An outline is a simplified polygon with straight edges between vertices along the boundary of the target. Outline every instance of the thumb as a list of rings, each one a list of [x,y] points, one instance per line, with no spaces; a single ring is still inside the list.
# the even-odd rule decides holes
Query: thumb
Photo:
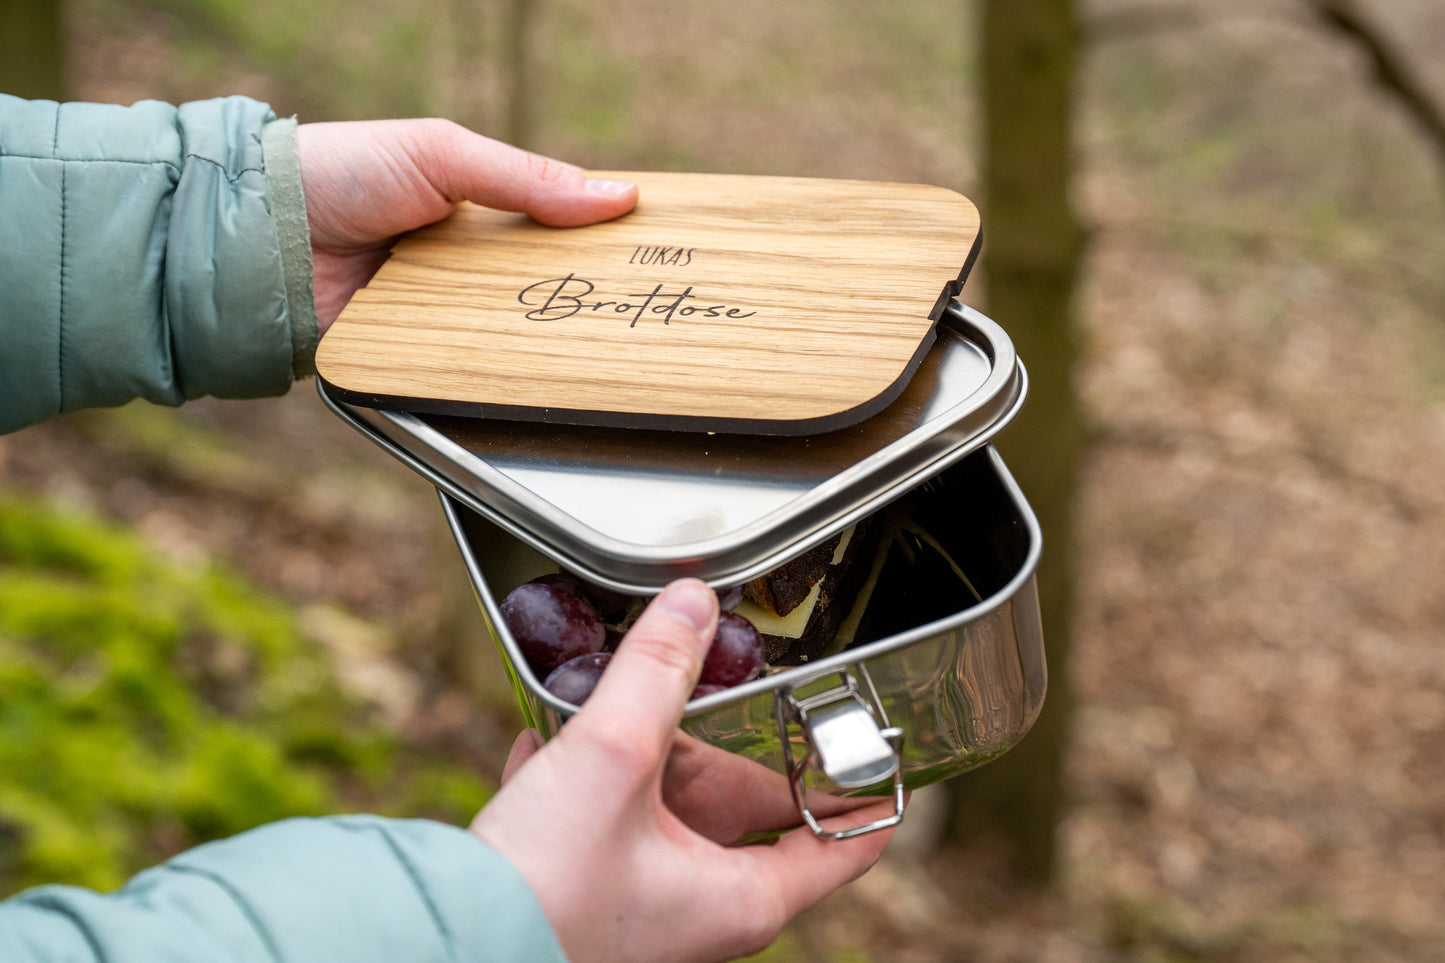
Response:
[[[686,700],[694,687],[718,621],[718,600],[712,589],[698,579],[684,579],[671,583],[654,599],[621,642],[598,685],[569,726],[627,733],[634,743],[664,756],[671,744]]]
[[[537,729],[527,728],[518,735],[504,765],[500,780],[501,785],[506,784],[520,767],[538,751],[545,744]]]
[[[614,218],[631,211],[638,201],[637,185],[625,181],[589,178],[581,169],[569,164],[520,149],[483,136],[456,125],[450,125],[433,157],[435,163],[428,177],[451,201],[466,200],[500,210],[524,212],[546,225],[561,227],[578,226]]]

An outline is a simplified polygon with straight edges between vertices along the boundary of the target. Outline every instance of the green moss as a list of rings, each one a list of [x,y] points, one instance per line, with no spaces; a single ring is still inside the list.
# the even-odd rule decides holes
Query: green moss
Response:
[[[399,802],[408,814],[427,817],[454,824],[466,825],[490,797],[494,788],[469,773],[463,772],[454,767],[424,762],[420,768],[409,774],[405,782],[405,794]]]
[[[138,538],[108,524],[46,504],[0,494],[0,895],[40,882],[65,882],[106,889],[180,849],[281,818],[362,808],[391,815],[424,815],[464,823],[492,791],[485,781],[443,761],[400,752],[396,740],[338,687],[323,651],[302,634],[293,611],[218,565],[178,566],[156,556]]]
[[[750,963],[784,963],[784,961],[796,961],[801,958],[805,958],[798,940],[785,931],[773,944],[761,952],[745,958]]]

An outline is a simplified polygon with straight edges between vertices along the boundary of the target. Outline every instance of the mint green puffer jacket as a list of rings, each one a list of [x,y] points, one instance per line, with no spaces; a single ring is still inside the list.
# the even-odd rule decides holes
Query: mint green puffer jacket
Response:
[[[16,429],[61,412],[143,398],[172,405],[203,394],[244,397],[281,393],[310,366],[316,338],[304,204],[292,121],[278,121],[266,105],[236,97],[174,107],[149,101],[127,107],[23,101],[0,94],[0,432]],[[140,875],[114,895],[61,886],[38,887],[0,903],[0,960],[4,963],[253,963],[471,963],[475,961],[564,962],[563,952],[528,885],[505,860],[461,828],[428,821],[351,817],[288,820],[195,849]]]
[[[317,335],[314,307],[309,304],[309,253],[292,121],[277,121],[267,106],[238,96],[180,106],[144,101],[131,107],[21,100],[0,94],[0,349],[0,432],[10,431],[61,412],[123,403],[138,396],[171,406],[204,394],[239,398],[279,394],[310,365]]]
[[[103,895],[72,887],[38,887],[0,903],[0,960],[11,963],[391,963],[565,963],[565,958],[528,886],[506,861],[462,829],[436,823],[357,816],[316,820],[290,819],[190,851],[139,875],[116,894]]]

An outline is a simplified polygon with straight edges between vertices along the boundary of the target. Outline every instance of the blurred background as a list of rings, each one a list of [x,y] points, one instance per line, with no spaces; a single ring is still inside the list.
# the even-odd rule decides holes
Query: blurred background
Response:
[[[698,170],[926,182],[965,192],[984,212],[985,261],[962,294],[1010,330],[1033,377],[1031,404],[1000,445],[1044,521],[1046,633],[1053,668],[1048,713],[1023,746],[999,763],[915,796],[905,832],[876,870],[799,919],[762,959],[807,961],[1425,961],[1445,959],[1445,146],[1445,7],[1432,0],[1107,0],[667,3],[643,0],[0,0],[0,91],[122,103],[247,93],[305,121],[436,114],[589,168]],[[289,814],[363,810],[464,821],[489,795],[519,719],[430,489],[327,413],[305,383],[283,399],[80,413],[0,439],[0,895],[45,880],[112,888],[131,873],[191,844]]]

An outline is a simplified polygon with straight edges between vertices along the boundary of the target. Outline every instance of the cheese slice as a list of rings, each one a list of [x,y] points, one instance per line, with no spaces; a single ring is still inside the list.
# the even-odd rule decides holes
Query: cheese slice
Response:
[[[793,639],[801,638],[821,597],[822,585],[821,579],[803,600],[785,616],[781,616],[747,599],[741,600],[733,610],[737,614],[749,620],[761,634]]]
[[[763,635],[794,639],[802,637],[819,603],[825,576],[813,585],[808,595],[796,606],[785,615],[780,615],[745,598],[733,609],[735,613],[749,620]],[[856,528],[853,524],[841,533],[829,565],[835,567],[842,563]]]
[[[880,540],[874,554],[869,573],[863,585],[860,589],[848,614],[835,635],[833,643],[825,650],[824,655],[845,649],[852,645],[864,614],[871,600],[888,554],[892,539],[891,535]]]

